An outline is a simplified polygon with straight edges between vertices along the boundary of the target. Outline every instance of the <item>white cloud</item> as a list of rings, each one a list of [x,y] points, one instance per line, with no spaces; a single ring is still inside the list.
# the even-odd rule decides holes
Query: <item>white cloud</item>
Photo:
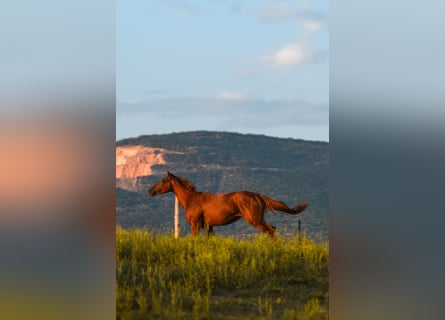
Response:
[[[264,61],[273,66],[279,67],[305,64],[323,60],[326,55],[325,51],[315,47],[310,44],[312,38],[316,33],[325,29],[326,25],[326,17],[324,13],[312,9],[311,1],[303,0],[296,1],[278,0],[265,0],[256,9],[255,14],[257,18],[265,22],[279,22],[293,20],[300,25],[299,33],[296,39],[276,50],[271,53],[260,56],[260,60]]]
[[[316,32],[322,30],[324,26],[324,23],[320,21],[314,20],[304,20],[303,22],[303,26],[306,31],[309,32]]]
[[[261,58],[276,66],[284,66],[301,64],[306,63],[312,61],[316,54],[315,50],[307,44],[303,43],[292,43],[284,46],[274,53],[270,55],[266,55]]]
[[[224,91],[222,92],[221,92],[216,96],[218,99],[227,100],[241,100],[245,98],[246,97],[242,94],[234,92]]]

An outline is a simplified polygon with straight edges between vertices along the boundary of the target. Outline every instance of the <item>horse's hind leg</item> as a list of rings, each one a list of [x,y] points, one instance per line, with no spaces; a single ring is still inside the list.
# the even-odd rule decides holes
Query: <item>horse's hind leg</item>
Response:
[[[275,231],[275,228],[264,221],[264,209],[261,205],[261,203],[256,202],[247,207],[243,209],[245,210],[240,210],[241,215],[247,222],[255,227],[262,232],[266,234],[272,239]]]
[[[265,222],[264,221],[264,226],[268,229],[267,234],[272,238],[273,238],[275,231],[276,228],[273,226]]]
[[[272,239],[275,231],[275,227],[272,226],[268,224],[263,221],[264,222],[261,222],[256,224],[250,223],[254,226],[259,230],[264,233],[268,235]]]
[[[215,234],[213,230],[213,226],[206,224],[204,226],[206,233],[208,237],[213,236],[215,236]]]
[[[272,234],[273,235],[274,235],[276,228],[275,226],[271,225],[266,222],[264,222],[264,223],[268,229],[269,229]]]

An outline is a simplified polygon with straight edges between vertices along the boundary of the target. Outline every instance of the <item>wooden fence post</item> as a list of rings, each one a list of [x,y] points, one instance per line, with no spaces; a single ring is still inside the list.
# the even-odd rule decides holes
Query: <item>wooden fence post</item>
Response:
[[[301,237],[301,220],[298,220],[298,237]]]
[[[175,200],[174,217],[174,235],[175,239],[178,239],[179,235],[179,209],[178,200],[176,196],[175,195]]]

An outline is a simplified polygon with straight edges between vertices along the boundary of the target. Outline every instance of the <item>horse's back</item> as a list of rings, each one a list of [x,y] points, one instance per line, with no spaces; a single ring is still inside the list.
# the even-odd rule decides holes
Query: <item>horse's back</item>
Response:
[[[259,194],[255,192],[245,190],[241,190],[239,191],[231,192],[223,194],[224,195],[231,198],[236,197],[249,197],[254,198],[258,196],[259,196]]]
[[[241,191],[231,192],[227,193],[215,194],[207,192],[200,192],[200,196],[195,199],[196,203],[205,211],[210,210],[221,211],[227,211],[238,212],[247,207],[262,207],[263,203],[260,194],[250,191],[242,190]]]
[[[260,194],[255,192],[244,190],[240,190],[242,191],[231,192],[226,195],[228,195],[233,198],[249,198],[253,199],[260,198]]]

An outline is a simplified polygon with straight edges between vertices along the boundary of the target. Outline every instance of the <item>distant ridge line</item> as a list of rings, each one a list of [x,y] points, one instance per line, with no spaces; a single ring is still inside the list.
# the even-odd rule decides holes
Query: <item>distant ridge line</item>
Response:
[[[203,135],[216,134],[214,135],[220,134],[228,136],[232,135],[233,136],[258,137],[262,137],[268,139],[275,139],[286,140],[310,142],[328,144],[330,143],[326,141],[316,140],[307,140],[299,138],[287,137],[288,138],[271,136],[263,134],[246,133],[242,133],[227,131],[216,131],[199,130],[195,131],[184,131],[167,133],[159,134],[148,134],[140,135],[136,137],[132,137],[121,139],[116,141],[116,145],[119,146],[127,144],[131,144],[135,140],[151,137],[152,138],[169,136],[180,135],[194,135],[203,134]]]

